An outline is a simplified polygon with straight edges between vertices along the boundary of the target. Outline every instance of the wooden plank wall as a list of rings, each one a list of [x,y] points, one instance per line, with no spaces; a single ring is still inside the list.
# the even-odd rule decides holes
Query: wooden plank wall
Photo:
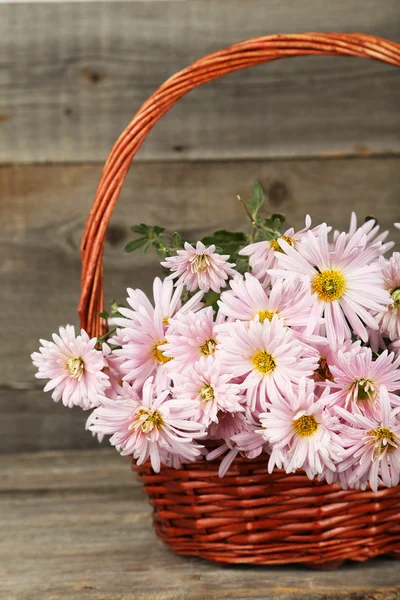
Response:
[[[123,2],[0,4],[0,355],[0,452],[59,448],[82,448],[97,444],[83,429],[85,414],[58,406],[40,391],[28,354],[37,348],[39,336],[47,338],[61,323],[77,323],[75,312],[79,291],[79,243],[85,218],[89,210],[103,162],[113,142],[147,96],[169,76],[203,54],[243,39],[268,33],[306,31],[358,31],[372,33],[400,41],[399,0],[352,0],[332,2],[325,0],[187,0]],[[129,237],[129,224],[140,221],[161,224],[195,235],[211,228],[240,226],[242,215],[235,195],[246,195],[257,179],[268,192],[271,208],[288,213],[290,222],[299,227],[308,211],[315,221],[327,220],[337,227],[346,227],[352,207],[362,216],[375,213],[385,228],[400,217],[400,76],[393,67],[357,59],[311,57],[278,62],[230,75],[189,94],[158,123],[135,160],[110,228],[105,257],[107,296],[123,299],[126,286],[148,288],[158,270],[155,256],[124,255],[122,249]]]

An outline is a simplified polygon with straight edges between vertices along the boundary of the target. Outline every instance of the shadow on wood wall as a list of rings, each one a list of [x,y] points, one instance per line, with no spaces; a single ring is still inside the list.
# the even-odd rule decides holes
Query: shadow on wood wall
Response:
[[[151,1],[0,5],[0,225],[0,277],[2,345],[0,351],[0,451],[14,451],[86,447],[97,443],[83,431],[84,413],[54,405],[35,380],[28,354],[37,348],[39,337],[49,337],[59,324],[77,322],[75,310],[79,292],[79,241],[104,161],[113,142],[141,104],[160,83],[199,56],[245,38],[279,32],[314,31],[356,31],[372,33],[400,41],[398,1],[358,0],[332,3],[327,0],[293,0],[282,3],[277,0],[175,1]],[[110,228],[105,258],[107,296],[123,300],[126,286],[149,288],[158,268],[155,256],[123,255],[131,224],[142,221],[181,230],[193,237],[212,228],[241,226],[242,214],[235,195],[247,195],[255,181],[260,181],[268,193],[271,209],[288,213],[290,223],[300,227],[307,211],[315,221],[327,220],[336,227],[346,228],[352,208],[362,217],[373,212],[386,229],[400,216],[400,110],[400,81],[395,67],[356,59],[312,57],[278,62],[226,76],[186,96],[154,129],[135,160]]]

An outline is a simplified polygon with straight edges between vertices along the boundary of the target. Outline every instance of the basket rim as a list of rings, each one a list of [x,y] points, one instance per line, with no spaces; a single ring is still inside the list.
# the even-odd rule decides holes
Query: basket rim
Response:
[[[315,33],[281,34],[252,38],[238,43],[204,56],[168,79],[146,100],[115,143],[105,163],[92,208],[87,219],[81,243],[82,270],[81,275],[81,291],[78,309],[81,326],[91,337],[105,334],[106,321],[98,315],[104,310],[104,287],[102,259],[107,228],[132,160],[156,122],[182,97],[193,89],[224,75],[234,71],[284,58],[309,55],[353,56],[379,61],[400,67],[400,44],[377,36],[359,33]]]

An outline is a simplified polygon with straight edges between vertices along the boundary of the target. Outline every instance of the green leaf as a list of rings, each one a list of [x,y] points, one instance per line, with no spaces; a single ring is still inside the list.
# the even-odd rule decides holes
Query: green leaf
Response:
[[[145,246],[148,242],[149,241],[147,237],[143,237],[132,241],[127,244],[124,248],[125,252],[132,252],[136,250]]]
[[[261,186],[259,183],[256,183],[252,191],[252,196],[248,200],[247,204],[250,212],[254,220],[255,219],[259,210],[265,202],[265,195]]]
[[[144,244],[142,244],[144,252],[148,252],[148,250],[152,247],[153,243],[151,239],[145,239],[145,240]]]
[[[137,224],[132,226],[131,229],[133,232],[138,233],[143,235],[147,235],[149,232],[150,228],[148,225],[141,223],[142,224]]]
[[[182,240],[181,236],[178,232],[174,232],[172,236],[172,245],[174,248],[178,248],[178,249],[182,247]]]
[[[273,229],[280,233],[281,220],[279,218],[275,218],[272,223],[272,229]]]
[[[238,255],[235,259],[236,267],[235,267],[238,272],[242,274],[249,271],[249,258],[247,257]]]
[[[149,228],[152,229],[156,234],[163,233],[165,230],[165,228],[159,227],[160,226],[156,226]]]
[[[212,306],[217,307],[216,303],[219,298],[220,298],[220,294],[217,293],[212,290],[211,290],[205,294],[203,298],[204,304],[205,307]]]
[[[99,313],[98,312],[98,316],[104,319],[108,319],[109,317],[109,313],[107,311],[103,311]]]
[[[274,213],[271,215],[271,219],[275,220],[277,219],[282,223],[286,221],[286,216],[284,214],[278,213]]]
[[[232,258],[236,255],[243,246],[244,245],[236,242],[232,242],[223,246],[221,249],[222,253],[228,255]]]
[[[224,230],[218,230],[211,235],[205,237],[201,240],[203,244],[208,245],[218,245],[223,247],[225,245],[234,242],[245,242],[246,238],[245,234],[241,232],[231,232]]]
[[[283,215],[273,214],[273,215],[264,219],[261,219],[257,217],[256,221],[258,229],[256,233],[256,241],[266,240],[270,240],[281,236],[281,229],[282,219]]]

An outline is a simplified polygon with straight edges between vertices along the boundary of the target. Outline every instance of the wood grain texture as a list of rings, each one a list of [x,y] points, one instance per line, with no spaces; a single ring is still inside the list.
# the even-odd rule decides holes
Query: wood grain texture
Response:
[[[150,506],[129,470],[129,463],[113,450],[97,450],[81,452],[53,452],[0,456],[0,529],[0,596],[6,600],[83,600],[265,600],[400,600],[400,573],[397,561],[389,558],[359,564],[345,565],[338,571],[328,572],[289,567],[260,568],[254,567],[220,567],[195,559],[186,559],[173,554],[156,539],[151,526]]]
[[[303,226],[305,213],[310,213],[315,223],[326,220],[336,228],[346,228],[352,208],[363,218],[368,214],[376,214],[385,229],[400,217],[400,159],[395,158],[336,160],[221,162],[138,163],[130,172],[110,228],[105,257],[107,299],[117,298],[123,302],[126,287],[142,287],[148,292],[153,277],[160,272],[155,254],[125,254],[122,249],[131,236],[129,226],[134,223],[162,224],[173,230],[177,229],[190,239],[196,240],[202,233],[223,227],[232,228],[244,226],[242,209],[236,199],[237,193],[246,197],[255,181],[259,180],[269,194],[271,210],[285,212],[290,216],[289,221],[297,227]],[[76,323],[76,305],[79,293],[80,269],[79,241],[100,172],[99,165],[0,167],[0,188],[3,200],[0,204],[0,220],[2,227],[0,246],[0,303],[8,309],[0,312],[0,330],[9,342],[0,348],[0,384],[18,388],[31,387],[35,380],[28,354],[37,348],[39,337],[47,339],[58,326],[67,322]],[[391,233],[399,242],[399,232],[391,228]]]
[[[54,403],[49,393],[44,393],[42,388],[28,390],[0,388],[0,453],[33,452],[51,449],[59,450],[97,448],[99,444],[96,438],[84,429],[88,413],[77,407],[68,410],[60,403]],[[108,443],[103,441],[103,445]]]
[[[118,136],[144,100],[168,77],[205,54],[246,38],[280,32],[317,31],[367,32],[400,41],[400,25],[397,0],[357,0],[332,2],[328,0],[263,0],[189,1],[166,0],[162,2],[140,2],[42,3],[0,6],[0,162],[102,161]],[[162,119],[141,149],[138,159],[205,159],[316,156],[329,154],[354,155],[400,152],[400,80],[394,67],[351,58],[309,57],[277,62],[227,76],[189,94]]]

